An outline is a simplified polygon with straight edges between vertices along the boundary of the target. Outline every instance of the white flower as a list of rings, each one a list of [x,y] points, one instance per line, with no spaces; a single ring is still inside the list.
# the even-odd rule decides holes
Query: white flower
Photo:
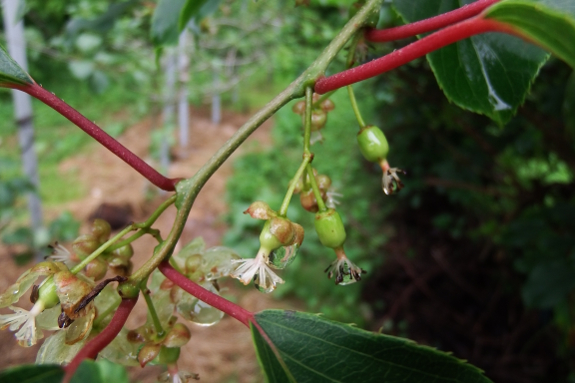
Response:
[[[344,196],[343,195],[343,194],[336,192],[335,189],[330,187],[327,191],[326,194],[327,198],[325,202],[327,207],[331,209],[335,209],[337,205],[341,204],[340,203],[339,199]]]
[[[63,246],[57,242],[56,242],[54,246],[49,246],[52,250],[52,254],[47,258],[56,262],[61,262],[65,264],[65,265],[69,267],[77,264],[79,261],[76,256],[69,251]]]
[[[268,265],[269,258],[265,251],[260,249],[255,259],[248,259],[234,260],[231,262],[240,264],[230,275],[234,278],[239,279],[244,285],[248,285],[253,280],[257,288],[265,292],[270,292],[274,290],[277,284],[281,284],[285,282],[277,275],[276,275]]]
[[[328,273],[328,278],[332,278],[335,273],[335,284],[345,285],[354,283],[361,280],[361,274],[366,272],[349,260],[346,255],[342,252],[337,254],[337,259],[328,266],[328,268],[324,271]]]
[[[44,310],[44,304],[42,301],[38,301],[30,311],[20,308],[12,306],[8,307],[15,313],[13,314],[0,315],[0,328],[3,329],[9,328],[9,330],[15,332],[15,336],[21,346],[28,347],[36,344],[37,340],[43,337],[42,331],[36,327],[36,317]]]

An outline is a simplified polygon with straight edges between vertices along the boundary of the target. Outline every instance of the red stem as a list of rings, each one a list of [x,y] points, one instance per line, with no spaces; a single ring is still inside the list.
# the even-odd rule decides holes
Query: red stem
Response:
[[[323,94],[336,89],[362,81],[396,68],[422,56],[453,43],[478,34],[489,32],[499,32],[511,34],[523,37],[513,28],[506,24],[489,19],[484,19],[479,16],[475,17],[447,27],[410,44],[387,55],[367,63],[347,70],[328,77],[321,78],[317,81],[314,89],[316,93]]]
[[[244,309],[240,306],[233,303],[222,297],[211,292],[192,281],[182,274],[177,271],[170,265],[168,261],[163,261],[159,266],[159,270],[171,281],[184,290],[202,301],[220,310],[241,322],[249,328],[249,323],[254,321],[254,313]]]
[[[30,85],[12,85],[13,88],[25,92],[41,101],[55,110],[70,121],[76,125],[117,156],[155,185],[160,188],[167,191],[174,191],[178,180],[167,178],[158,172],[136,155],[109,135],[94,123],[89,120],[69,105],[54,95],[35,83]]]
[[[114,340],[122,328],[135,305],[137,301],[137,297],[135,298],[127,299],[123,299],[120,304],[108,326],[101,332],[88,342],[79,352],[68,365],[64,367],[65,375],[62,383],[66,383],[70,381],[76,370],[83,360],[87,358],[94,359],[97,357],[98,353]]]
[[[468,4],[460,8],[434,17],[397,27],[381,30],[371,29],[366,31],[365,36],[367,40],[374,42],[385,42],[398,40],[439,29],[464,20],[477,15],[491,5],[501,0],[479,0],[473,3]]]

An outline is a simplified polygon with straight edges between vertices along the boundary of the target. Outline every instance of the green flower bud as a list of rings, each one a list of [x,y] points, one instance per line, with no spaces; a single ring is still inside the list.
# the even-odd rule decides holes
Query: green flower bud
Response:
[[[80,259],[84,259],[95,251],[100,245],[99,240],[92,234],[84,234],[75,239],[72,245],[72,250]]]
[[[325,246],[331,248],[337,248],[343,245],[346,239],[346,234],[344,226],[340,216],[334,209],[329,209],[324,212],[317,213],[315,217],[315,228],[321,243]]]
[[[133,248],[131,244],[127,244],[127,245],[121,247],[113,251],[112,254],[113,257],[118,257],[123,259],[128,260],[132,257],[134,253]]]
[[[43,282],[39,288],[37,301],[42,301],[44,305],[44,310],[55,306],[60,302],[56,290],[56,284],[52,275]]]
[[[316,109],[312,111],[311,120],[311,131],[317,131],[322,129],[325,125],[327,121],[327,114],[324,110],[320,109]]]
[[[261,247],[269,252],[270,252],[282,246],[282,242],[273,234],[271,229],[272,223],[272,219],[265,222],[259,237]]]
[[[387,157],[389,150],[388,142],[383,132],[378,127],[372,126],[367,126],[358,133],[357,138],[360,150],[367,161],[374,162],[378,162]]]
[[[106,221],[102,219],[95,219],[92,226],[91,233],[98,241],[102,244],[108,240],[111,232],[111,228],[110,224]]]

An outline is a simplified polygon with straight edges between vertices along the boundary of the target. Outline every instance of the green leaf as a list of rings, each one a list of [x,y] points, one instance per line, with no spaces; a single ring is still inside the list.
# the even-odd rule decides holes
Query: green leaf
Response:
[[[156,46],[169,45],[173,45],[177,44],[180,30],[178,29],[180,14],[185,4],[186,0],[160,0],[156,8],[152,17],[151,33],[152,41]]]
[[[481,383],[490,382],[479,369],[443,352],[427,347],[418,345],[405,339],[368,332],[352,326],[328,320],[317,315],[281,310],[266,310],[255,315],[256,322],[270,339],[277,353],[270,347],[265,347],[257,329],[252,327],[259,359],[270,381],[278,377],[286,381],[287,373],[280,371],[282,364],[298,383],[311,382],[315,383],[328,382],[388,382]],[[272,358],[273,354],[279,355],[279,361]]]
[[[448,98],[462,108],[486,115],[501,125],[505,124],[515,113],[518,107],[524,100],[536,75],[548,56],[543,50],[516,37],[498,33],[488,33],[471,37],[428,54],[427,58],[439,84]],[[406,22],[413,22],[447,12],[472,2],[472,0],[427,0],[416,2],[412,0],[395,0],[395,7]]]
[[[0,46],[0,86],[6,87],[12,85],[26,85],[34,83],[30,76],[11,58],[3,46]]]
[[[21,365],[20,366],[9,368],[0,372],[0,382],[5,383],[60,383],[64,375],[64,371],[60,365]]]
[[[522,296],[525,303],[529,306],[545,309],[552,308],[565,300],[568,296],[575,288],[575,280],[572,275],[575,275],[575,263],[567,259],[561,259],[548,262],[542,262],[532,269],[522,289]]]
[[[575,2],[571,0],[508,0],[496,4],[487,10],[485,17],[493,19],[513,26],[530,39],[568,63],[571,67],[575,68]]]
[[[259,364],[266,374],[268,382],[281,383],[288,383],[296,381],[289,373],[286,366],[281,364],[280,361],[270,346],[256,328],[251,323],[250,326],[254,344],[256,351]]]
[[[84,360],[79,366],[71,380],[70,383],[107,383],[111,382],[118,383],[129,383],[127,372],[123,366],[104,360],[100,360],[96,362],[89,360]]]
[[[200,10],[207,0],[187,0],[179,16],[178,26],[179,32],[184,30],[188,22],[198,14]]]

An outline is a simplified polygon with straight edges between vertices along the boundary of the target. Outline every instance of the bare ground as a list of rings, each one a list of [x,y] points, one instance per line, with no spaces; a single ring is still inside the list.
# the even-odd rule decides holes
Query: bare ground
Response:
[[[93,145],[78,155],[63,162],[60,167],[61,173],[69,176],[69,182],[79,182],[87,189],[86,197],[49,210],[45,213],[50,220],[66,209],[71,211],[75,218],[82,222],[81,234],[87,232],[90,223],[88,218],[103,202],[130,206],[133,212],[132,220],[137,221],[145,220],[149,215],[168,195],[159,195],[149,198],[150,191],[155,189],[145,179],[102,147]],[[220,323],[211,327],[192,326],[192,340],[182,350],[179,363],[181,369],[199,373],[202,382],[258,382],[263,380],[254,352],[249,331],[238,322],[225,316]],[[210,122],[207,111],[191,110],[190,143],[188,150],[178,150],[168,172],[170,177],[189,177],[247,120],[248,116],[226,113],[218,127]],[[226,179],[232,174],[232,166],[228,160],[206,185],[198,197],[187,222],[182,237],[182,244],[201,235],[209,246],[219,245],[221,237],[226,228],[220,217],[227,211],[224,196]],[[244,307],[255,312],[267,308],[295,308],[297,302],[275,301],[269,296],[250,289],[241,288],[237,281],[227,281],[222,284],[228,296],[233,297]],[[39,345],[27,349],[19,347],[9,331],[0,331],[1,368],[21,363],[33,363]],[[148,117],[126,130],[119,140],[139,156],[147,158],[151,132],[156,120]],[[16,266],[8,249],[0,246],[0,266],[3,276],[0,282],[0,291],[6,289],[27,268]],[[152,238],[144,237],[134,243],[135,254],[133,259],[135,268],[139,267],[150,255],[155,244]],[[131,368],[132,379],[136,381],[153,382],[161,367]],[[145,321],[146,310],[142,299],[128,320],[127,326],[134,329]],[[168,232],[175,217],[175,208],[169,208],[158,220],[155,225],[164,235]],[[248,141],[268,143],[270,126],[269,122],[257,131]]]

